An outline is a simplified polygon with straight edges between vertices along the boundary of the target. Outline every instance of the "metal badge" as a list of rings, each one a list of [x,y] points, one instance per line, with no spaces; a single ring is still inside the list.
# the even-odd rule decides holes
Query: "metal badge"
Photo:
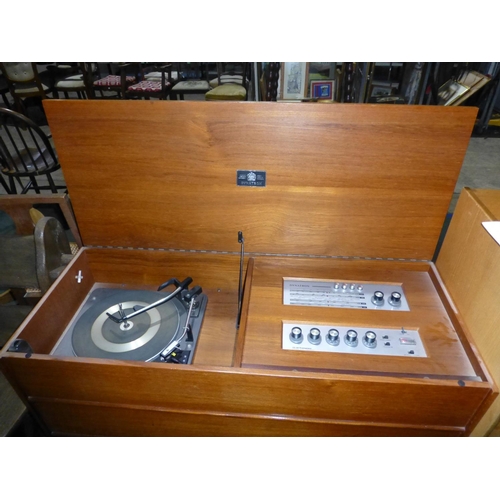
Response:
[[[237,170],[237,186],[254,187],[266,187],[266,171],[244,170]]]

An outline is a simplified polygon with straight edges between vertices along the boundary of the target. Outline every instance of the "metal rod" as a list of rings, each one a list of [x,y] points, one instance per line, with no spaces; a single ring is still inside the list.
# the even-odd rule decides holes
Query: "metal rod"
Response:
[[[183,329],[182,335],[177,339],[174,339],[160,354],[160,358],[166,358],[175,348],[186,335],[190,327],[189,324],[195,300],[195,297],[193,297],[190,302],[190,304],[185,325]]]
[[[117,318],[111,314],[107,313],[108,317],[117,323],[121,323],[130,319],[151,309],[159,306],[165,303],[175,297],[184,287],[180,286],[166,297],[161,299],[130,314],[122,317],[121,318]]]
[[[243,234],[240,230],[238,233],[238,242],[241,244],[240,259],[239,286],[238,289],[238,311],[236,327],[239,328],[241,312],[242,300],[242,293],[243,275],[244,253],[244,239]]]

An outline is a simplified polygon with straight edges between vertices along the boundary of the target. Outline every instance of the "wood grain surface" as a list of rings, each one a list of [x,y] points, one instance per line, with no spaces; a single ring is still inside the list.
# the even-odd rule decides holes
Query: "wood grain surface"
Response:
[[[21,396],[55,434],[66,435],[468,435],[495,395],[491,380],[474,381],[481,363],[468,364],[465,350],[429,276],[429,262],[303,258],[302,254],[427,260],[432,257],[466,149],[476,113],[474,108],[365,105],[318,106],[314,104],[236,103],[53,100],[44,103],[84,244],[116,247],[82,249],[15,335],[32,343],[34,355],[0,352],[0,366]],[[51,350],[92,285],[117,285],[151,289],[172,276],[182,279],[190,275],[208,296],[208,305],[193,366],[49,356]],[[409,313],[366,315],[346,310],[336,318],[354,324],[419,328],[430,357],[418,362],[363,361],[364,356],[340,358],[334,369],[326,358],[313,366],[305,360],[283,360],[276,348],[276,326],[283,319],[307,319],[308,309],[281,305],[283,276],[403,282],[412,309]],[[239,266],[238,230],[244,232],[249,271],[240,333],[236,336]],[[237,169],[267,171],[267,188],[236,187]],[[74,285],[78,269],[84,273],[84,285]],[[319,312],[320,321],[332,321],[331,312]],[[290,254],[296,257],[270,257],[258,253]],[[247,367],[254,364],[264,366],[270,359],[274,369]],[[271,355],[256,344],[263,338]]]
[[[177,252],[116,249],[88,249],[87,254],[96,282],[109,283],[140,289],[148,288],[155,289],[162,283],[173,277],[182,280],[189,276],[193,279],[193,285],[201,286],[208,299],[207,307],[193,363],[220,366],[231,366],[236,336],[236,329],[238,302],[239,256],[207,253]]]
[[[173,411],[157,408],[153,409],[129,407],[106,407],[101,405],[62,401],[37,400],[34,405],[38,412],[43,413],[54,435],[119,436],[180,436],[184,437],[225,436],[252,436],[256,437],[293,436],[341,437],[374,436],[390,437],[395,436],[462,436],[465,430],[459,427],[390,425],[301,418],[284,419],[274,416],[257,416],[245,414],[229,414]]]
[[[500,219],[500,190],[474,190],[464,189],[461,194],[437,260],[436,264],[448,291],[472,335],[475,345],[497,385],[500,385],[500,338],[499,334],[500,312],[498,305],[498,292],[500,280],[500,247],[482,226],[482,222]],[[498,397],[474,431],[474,435],[488,434],[500,419],[500,399]]]
[[[21,339],[27,341],[35,353],[49,354],[87,295],[95,282],[92,276],[85,253],[85,249],[81,249],[45,294],[6,344],[0,354],[4,353],[15,339]],[[81,283],[77,283],[76,276],[80,269],[84,278]]]
[[[34,354],[29,360],[18,354],[9,353],[0,360],[6,367],[8,376],[14,377],[19,386],[28,393],[32,404],[42,400],[93,403],[106,407],[120,407],[154,409],[211,415],[233,415],[281,418],[285,420],[308,419],[351,421],[368,424],[375,423],[386,425],[459,427],[466,433],[468,423],[492,391],[486,382],[467,382],[463,387],[455,381],[418,380],[409,378],[399,379],[387,377],[308,373],[175,365],[160,363],[121,362],[102,360],[52,358]]]
[[[176,435],[460,435],[469,433],[470,422],[484,407],[492,393],[490,383],[465,380],[463,387],[454,380],[419,379],[409,374],[401,377],[389,376],[386,371],[379,376],[363,374],[313,373],[285,369],[273,370],[231,367],[235,346],[239,257],[235,255],[92,248],[82,249],[16,336],[33,342],[35,353],[27,359],[23,354],[3,352],[0,362],[3,371],[29,405],[53,432],[60,434],[133,435],[140,433]],[[97,283],[150,288],[157,285],[160,277],[174,273],[180,276],[188,272],[210,297],[194,364],[189,366],[79,358],[62,358],[48,355],[82,298],[80,294]],[[356,278],[360,266],[365,276],[374,277],[383,267],[392,281],[391,273],[425,274],[430,264],[419,262],[376,262],[327,259],[332,273],[334,260],[342,271]],[[263,273],[260,285],[272,285],[287,261],[293,270],[324,274],[316,259],[254,257],[251,262],[269,267],[269,273]],[[255,272],[246,281],[252,292],[245,300],[247,331],[252,321],[252,300],[260,294]],[[410,301],[416,300],[427,314],[430,299],[410,293]],[[85,287],[75,284],[76,268],[83,270]],[[158,429],[151,429],[151,419],[158,419]]]
[[[474,370],[428,273],[421,263],[414,263],[415,269],[411,270],[411,263],[380,261],[370,262],[366,261],[257,257],[255,261],[252,280],[252,293],[248,310],[242,360],[242,366],[276,367],[317,370],[373,372],[423,376],[467,378],[482,375]],[[334,326],[356,326],[369,328],[413,329],[418,330],[428,357],[373,356],[342,353],[307,352],[282,349],[282,321]],[[401,283],[411,311],[384,311],[283,305],[283,277],[362,281],[369,281],[379,283]]]
[[[261,102],[227,103],[160,101],[104,101],[46,100],[44,105],[84,243],[90,245],[238,251],[237,232],[244,231],[247,252],[431,259],[433,254],[466,150],[477,110],[470,107],[355,105],[281,104]],[[267,188],[247,188],[236,185],[237,169],[267,171]]]

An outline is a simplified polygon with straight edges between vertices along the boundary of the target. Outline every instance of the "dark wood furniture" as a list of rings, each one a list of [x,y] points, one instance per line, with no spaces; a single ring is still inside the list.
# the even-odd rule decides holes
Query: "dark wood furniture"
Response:
[[[114,94],[112,97],[125,98],[126,92],[129,86],[142,81],[144,77],[143,69],[140,63],[118,63],[116,74],[112,72],[112,64],[108,62],[108,75],[101,77],[100,73],[96,79],[93,70],[93,65],[98,65],[98,63],[83,63],[85,66],[85,78],[87,82],[87,86],[92,89],[92,94],[91,98],[97,98],[97,92],[102,99],[111,97],[104,92],[110,92]]]
[[[59,189],[67,189],[62,185],[56,185],[51,174],[60,168],[58,157],[51,144],[49,139],[42,129],[26,116],[9,109],[0,108],[0,166],[3,174],[10,179],[10,194],[16,194],[16,186],[14,181],[18,181],[22,189],[20,194],[25,194],[32,188],[37,194],[43,189],[57,193]],[[38,182],[40,178],[45,178],[49,185],[40,185]],[[21,184],[24,178],[28,181],[25,185]]]
[[[122,65],[122,80],[124,77],[124,72],[128,72],[132,69],[137,76],[136,82],[128,86],[125,95],[127,99],[134,98],[146,99],[155,98],[162,100],[166,99],[170,92],[173,86],[172,69],[172,63],[153,65],[148,69],[156,70],[150,73],[150,77],[146,79],[141,63],[129,63],[126,65]]]
[[[63,94],[65,98],[69,98],[69,93],[75,93],[79,99],[85,98],[89,99],[94,98],[93,81],[94,77],[98,71],[98,67],[97,63],[73,63],[69,64],[58,64],[46,66],[51,78],[51,86],[54,98],[59,98],[59,91]]]
[[[67,194],[31,194],[27,196],[9,195],[4,195],[0,197],[0,209],[8,214],[11,218],[15,225],[17,234],[22,235],[33,234],[33,221],[29,214],[30,209],[34,208],[42,210],[51,210],[52,215],[57,217],[60,212],[62,221],[68,227],[72,234],[72,238],[79,247],[83,246],[82,241],[69,198]]]
[[[234,63],[223,63],[219,62],[217,65],[217,79],[211,81],[210,84],[213,88],[205,94],[205,99],[212,101],[225,100],[248,101],[248,80],[247,76],[249,67],[249,63],[244,62]]]
[[[22,113],[26,111],[22,100],[31,97],[38,97],[41,99],[45,99],[50,91],[49,87],[43,84],[38,73],[36,63],[28,62],[4,62],[0,64],[0,68],[7,82],[11,95],[14,100],[15,109]]]
[[[10,108],[10,102],[8,98],[7,99],[7,94],[9,94],[9,87],[7,83],[7,81],[3,75],[1,69],[0,70],[0,94],[2,97],[4,104],[5,107]]]
[[[170,98],[173,100],[179,99],[184,101],[184,95],[203,95],[211,89],[208,73],[208,64],[202,63],[196,63],[191,62],[178,65],[178,73],[180,76],[179,81],[174,85],[170,94]]]
[[[461,436],[470,434],[499,393],[474,343],[480,332],[468,330],[431,260],[474,125],[475,108],[402,107],[379,105],[331,105],[304,104],[111,101],[46,101],[46,109],[85,246],[11,340],[25,339],[34,351],[30,356],[2,349],[0,366],[30,409],[53,435],[382,435]],[[208,296],[208,307],[192,366],[65,357],[52,354],[64,331],[94,284],[112,284],[129,288],[152,289],[169,277],[192,277]],[[312,318],[319,322],[418,328],[430,356],[424,359],[390,358],[384,364],[370,356],[312,354],[279,349],[282,320],[303,321]],[[281,300],[283,276],[303,278],[356,279],[404,282],[412,309],[408,312],[361,311],[284,306]],[[240,329],[235,328],[238,311],[239,256],[238,231],[245,233],[246,272]],[[266,188],[236,186],[237,170],[267,171]]]

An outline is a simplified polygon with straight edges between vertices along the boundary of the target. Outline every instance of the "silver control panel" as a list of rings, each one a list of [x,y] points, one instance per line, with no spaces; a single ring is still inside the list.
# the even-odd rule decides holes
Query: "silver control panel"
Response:
[[[402,285],[346,281],[338,280],[320,281],[288,278],[284,278],[283,295],[283,305],[342,308],[350,308],[376,310],[405,311],[410,310]]]
[[[377,355],[390,356],[427,357],[424,347],[417,330],[372,328],[351,326],[324,325],[296,323],[284,321],[282,335],[282,349],[290,350]]]

